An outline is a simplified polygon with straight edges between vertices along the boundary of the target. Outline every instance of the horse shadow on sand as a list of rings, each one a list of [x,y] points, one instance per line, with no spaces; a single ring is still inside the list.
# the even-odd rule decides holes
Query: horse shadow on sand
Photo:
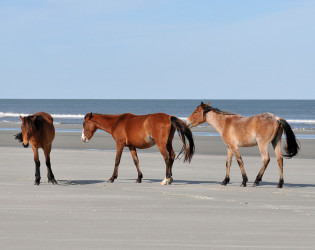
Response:
[[[285,181],[283,187],[286,188],[284,187],[291,188],[305,188],[309,187],[314,188],[315,186],[315,184],[303,183],[305,184],[295,183],[287,183]],[[258,184],[260,185],[257,187],[262,186],[276,186],[279,184],[276,182],[266,182],[262,181],[262,182]],[[249,184],[248,186],[250,186]]]
[[[217,185],[221,186],[222,182],[216,181],[212,181],[184,180],[180,180],[174,179],[174,180],[173,184],[184,185],[193,185],[204,184]],[[286,183],[285,181],[284,185],[284,189],[285,187],[290,188],[309,188],[307,187],[315,188],[315,184],[303,183],[305,184],[295,183]],[[263,181],[255,188],[264,187],[274,187],[276,188],[278,184],[277,182],[267,182]],[[144,184],[145,183],[159,183],[163,180],[161,179],[143,179]],[[237,186],[241,185],[237,182],[232,182],[229,184],[227,184],[227,187],[232,186]],[[248,182],[250,183],[247,183],[247,187],[253,187],[253,183]]]
[[[221,182],[213,181],[203,181],[193,180],[195,181],[189,180],[182,180],[174,179],[173,185],[174,184],[184,185],[189,184],[195,185],[198,184],[213,184],[217,185],[221,184]],[[143,182],[148,183],[159,183],[164,180],[162,179],[143,179]]]
[[[104,183],[108,183],[108,181],[104,180],[58,180],[58,184],[61,186],[81,185],[88,185]],[[173,184],[183,185],[187,185],[192,184],[190,185],[196,184],[194,185],[201,184],[209,184],[220,185],[221,183],[222,182],[212,181],[201,181],[181,180],[176,180],[178,179],[174,180]],[[164,179],[143,179],[142,182],[145,183],[159,183]],[[136,181],[133,179],[124,179],[128,181],[129,182],[130,181],[132,183]],[[122,180],[120,181],[124,182],[124,180]],[[118,181],[115,182],[119,182],[119,179]]]
[[[87,185],[103,183],[106,181],[102,180],[58,180],[58,184],[62,186],[80,185]]]
[[[107,181],[103,180],[58,180],[58,184],[62,186],[81,185],[88,185],[104,183],[108,183]],[[175,179],[173,183],[173,184],[180,185],[196,185],[201,184],[220,185],[221,187],[221,182],[215,181],[203,181],[193,180],[195,181],[189,180],[179,180]],[[311,184],[307,183],[303,184],[297,183],[284,183],[284,187],[291,188],[315,188],[315,184]],[[266,182],[262,181],[257,188],[262,187],[276,187],[278,183],[276,182]],[[159,183],[163,180],[161,179],[143,179],[143,183]],[[247,187],[253,187],[253,183],[248,183]],[[231,183],[226,186],[235,186],[236,183]],[[134,179],[128,179],[128,181],[134,181]]]

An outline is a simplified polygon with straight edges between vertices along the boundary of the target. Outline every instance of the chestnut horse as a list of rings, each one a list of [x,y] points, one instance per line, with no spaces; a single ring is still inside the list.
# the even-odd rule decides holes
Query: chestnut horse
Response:
[[[43,112],[39,112],[32,115],[24,117],[19,116],[22,122],[22,127],[21,125],[22,132],[16,135],[15,138],[21,142],[25,148],[28,147],[29,143],[31,144],[34,153],[35,169],[35,185],[39,185],[41,177],[40,174],[40,164],[38,152],[39,147],[43,149],[46,161],[48,182],[50,182],[53,184],[58,184],[51,169],[50,154],[52,146],[52,142],[55,136],[55,129],[53,123],[53,118],[48,114]]]
[[[156,144],[158,147],[163,157],[166,164],[166,177],[161,183],[162,185],[171,184],[173,180],[172,175],[172,166],[174,161],[175,155],[172,145],[172,143],[175,131],[176,129],[183,144],[183,147],[180,153],[185,152],[184,161],[190,161],[194,153],[194,143],[191,131],[185,123],[176,117],[161,113],[142,115],[136,115],[128,113],[116,115],[96,114],[89,113],[85,115],[81,140],[87,143],[91,138],[97,129],[103,130],[111,134],[115,141],[117,149],[114,170],[109,182],[113,182],[118,176],[118,169],[122,153],[124,147],[128,147],[132,156],[138,173],[138,177],[136,182],[141,183],[143,176],[139,166],[139,162],[136,150],[137,148],[142,149],[149,148]],[[188,138],[189,146],[185,143]]]
[[[268,151],[268,146],[271,141],[274,148],[280,171],[280,177],[278,185],[278,188],[282,188],[284,182],[283,179],[283,157],[290,158],[298,154],[300,147],[290,126],[287,121],[270,113],[265,113],[249,117],[242,117],[241,115],[228,113],[212,107],[202,102],[193,113],[189,117],[186,122],[190,128],[205,122],[209,123],[221,136],[227,147],[226,176],[221,185],[225,185],[230,182],[229,173],[233,155],[235,156],[241,171],[243,179],[241,186],[245,187],[248,180],[244,167],[244,165],[239,151],[239,147],[249,147],[258,145],[262,159],[263,164],[258,174],[254,183],[254,186],[258,186],[269,162],[270,158]],[[284,149],[284,152],[281,152],[281,138],[284,130],[286,135],[287,145]]]

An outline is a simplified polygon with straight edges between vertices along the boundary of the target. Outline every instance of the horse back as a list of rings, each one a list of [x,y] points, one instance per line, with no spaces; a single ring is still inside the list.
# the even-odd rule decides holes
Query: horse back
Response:
[[[233,141],[239,145],[237,146],[244,147],[257,145],[259,141],[265,141],[270,142],[275,136],[278,130],[279,126],[278,117],[270,113],[265,113],[257,115],[248,117],[237,116],[227,120],[225,128],[222,134],[222,138],[227,141]]]
[[[171,116],[164,113],[154,113],[156,114],[151,114],[146,116],[144,124],[145,129],[146,129],[153,135],[161,133],[165,133],[165,131],[170,129],[172,125],[171,124],[170,117]]]
[[[162,113],[156,113],[154,114],[143,115],[125,114],[121,115],[121,116],[117,122],[115,130],[112,134],[115,138],[120,138],[126,140],[127,145],[131,144],[137,147],[141,148],[145,148],[153,146],[157,140],[162,140],[161,137],[165,136],[167,141],[171,127],[170,115]]]
[[[52,124],[53,126],[53,118],[50,114],[43,112],[38,112],[33,115],[35,116],[39,116],[37,117],[41,116],[45,121],[46,122],[49,124]]]
[[[36,131],[33,136],[33,144],[35,144],[39,146],[39,147],[43,147],[46,145],[50,145],[54,139],[55,137],[55,129],[53,123],[53,119],[51,115],[47,113],[43,112],[39,112],[34,114],[35,117],[36,115],[35,123]]]
[[[169,115],[162,113],[157,113],[145,115],[136,115],[128,113],[126,114],[122,114],[117,123],[116,127],[120,127],[120,129],[124,128],[126,130],[131,129],[138,130],[142,129],[151,131],[160,128],[160,129],[164,126],[170,126],[170,115]]]

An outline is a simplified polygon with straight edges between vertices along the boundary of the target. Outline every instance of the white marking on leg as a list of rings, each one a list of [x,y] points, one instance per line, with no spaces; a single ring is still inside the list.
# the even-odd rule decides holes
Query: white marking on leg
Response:
[[[159,184],[164,185],[169,185],[173,182],[173,178],[172,177],[168,178],[165,177],[164,180]]]
[[[166,185],[167,184],[167,180],[165,176],[164,180],[160,183],[162,185]]]

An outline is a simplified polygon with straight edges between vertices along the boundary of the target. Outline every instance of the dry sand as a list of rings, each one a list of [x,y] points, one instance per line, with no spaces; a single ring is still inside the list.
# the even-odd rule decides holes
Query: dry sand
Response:
[[[137,174],[129,151],[124,152],[120,166],[118,179],[113,183],[106,182],[112,173],[115,155],[115,145],[113,139],[105,133],[97,133],[89,144],[82,143],[78,132],[69,133],[57,132],[51,156],[52,168],[59,185],[53,186],[47,182],[46,169],[42,152],[40,152],[42,181],[40,186],[34,186],[34,171],[33,154],[31,148],[24,149],[13,137],[18,131],[0,131],[0,249],[189,249],[314,249],[315,241],[315,173],[314,140],[301,140],[302,150],[300,156],[284,161],[284,189],[276,189],[279,173],[274,154],[270,148],[271,161],[259,187],[251,187],[262,163],[257,148],[242,149],[243,159],[249,180],[248,187],[240,188],[241,178],[239,167],[234,159],[231,170],[231,184],[225,187],[220,185],[225,175],[225,147],[219,137],[205,137],[195,136],[196,152],[191,164],[176,160],[173,167],[174,184],[161,187],[160,182],[165,176],[165,165],[156,147],[139,151],[140,166],[144,176],[143,183],[135,183]],[[180,148],[177,135],[173,145],[177,152]]]

